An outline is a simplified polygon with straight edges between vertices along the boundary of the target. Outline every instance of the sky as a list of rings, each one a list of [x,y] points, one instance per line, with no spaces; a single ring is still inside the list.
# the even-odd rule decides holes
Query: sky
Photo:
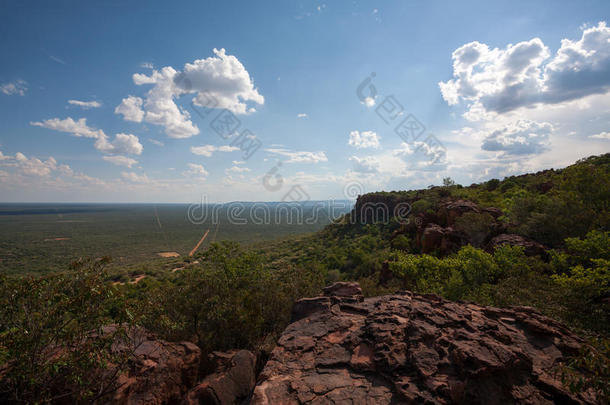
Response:
[[[194,2],[140,1],[5,1],[0,4],[0,177],[0,202],[169,202],[286,201],[352,199],[365,192],[414,189],[441,184],[446,176],[463,185],[550,168],[562,168],[581,158],[610,152],[610,1],[558,1],[242,1]]]

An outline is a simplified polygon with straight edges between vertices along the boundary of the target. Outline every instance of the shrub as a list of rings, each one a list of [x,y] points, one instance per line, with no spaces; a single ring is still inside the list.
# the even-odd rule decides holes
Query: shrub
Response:
[[[127,313],[115,289],[105,282],[105,275],[102,270],[106,261],[84,261],[76,264],[70,272],[43,277],[11,278],[0,276],[0,398],[13,403],[90,402],[102,399],[116,388],[116,374],[104,372],[110,363],[117,370],[127,365],[125,355],[113,353],[110,349],[112,343],[125,336],[121,327],[102,333],[102,327],[116,319],[127,320]]]

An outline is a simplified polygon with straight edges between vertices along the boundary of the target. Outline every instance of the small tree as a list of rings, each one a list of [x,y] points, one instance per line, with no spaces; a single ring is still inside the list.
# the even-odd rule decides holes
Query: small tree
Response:
[[[455,185],[456,184],[454,180],[449,177],[445,177],[444,179],[443,177],[443,186],[446,187],[450,187]]]
[[[93,403],[104,400],[116,389],[118,375],[127,362],[127,352],[118,353],[111,350],[113,345],[126,336],[123,328],[104,329],[104,325],[112,322],[110,314],[121,317],[122,303],[113,287],[105,282],[103,270],[106,260],[78,262],[74,265],[72,271],[45,277],[10,278],[0,275],[0,402],[5,401],[12,403]]]

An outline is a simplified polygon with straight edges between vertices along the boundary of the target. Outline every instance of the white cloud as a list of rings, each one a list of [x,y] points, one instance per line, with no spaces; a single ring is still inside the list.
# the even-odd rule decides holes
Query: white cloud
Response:
[[[252,170],[246,167],[233,166],[225,171],[227,174],[232,172],[233,173],[242,173],[249,172]]]
[[[190,119],[190,114],[175,103],[175,99],[186,94],[194,94],[193,103],[202,107],[227,109],[236,114],[244,114],[254,112],[254,108],[248,106],[248,102],[264,105],[264,98],[255,87],[249,74],[241,62],[234,55],[227,55],[224,49],[213,49],[215,56],[196,60],[191,63],[186,63],[181,73],[170,66],[157,70],[153,70],[150,76],[138,73],[132,75],[135,85],[154,84],[142,104],[138,106],[138,100],[133,99],[128,103],[125,98],[117,109],[119,113],[134,120],[138,119],[157,125],[163,126],[167,135],[173,138],[187,138],[198,134],[199,130]]]
[[[379,138],[375,132],[371,131],[365,131],[361,132],[357,131],[351,131],[349,135],[349,140],[348,144],[355,147],[359,149],[366,148],[372,148],[376,149],[380,147]]]
[[[309,116],[305,113],[299,113],[298,115],[297,113],[297,118],[306,118]]]
[[[148,139],[148,141],[158,146],[164,146],[164,143],[158,140],[154,139]]]
[[[361,102],[367,107],[373,107],[376,103],[376,102],[375,98],[371,97],[367,97]]]
[[[50,119],[40,122],[31,122],[31,125],[38,126],[62,132],[66,132],[78,137],[96,138],[95,148],[105,153],[114,154],[130,154],[141,155],[143,148],[138,137],[134,135],[120,133],[115,135],[114,141],[109,141],[107,135],[101,130],[94,129],[87,126],[85,117],[76,121],[69,117],[63,120],[56,118]]]
[[[205,178],[209,174],[202,165],[199,164],[189,163],[186,165],[188,166],[188,170],[182,173],[186,176],[189,177],[194,177]]]
[[[0,85],[0,91],[6,95],[13,95],[18,94],[16,95],[24,96],[27,89],[28,91],[27,82],[23,80],[16,80],[15,82],[11,82]]]
[[[146,174],[142,174],[140,175],[134,172],[121,172],[121,176],[126,180],[133,183],[149,183],[150,181]]]
[[[145,113],[142,109],[143,102],[142,98],[136,97],[131,95],[122,100],[121,104],[116,107],[114,111],[115,114],[121,114],[125,120],[135,122],[142,122]]]
[[[142,153],[143,147],[136,135],[119,133],[115,135],[114,141],[110,142],[107,136],[100,136],[95,143],[95,147],[102,152],[112,154],[128,154],[139,155]]]
[[[447,156],[447,152],[443,145],[432,142],[421,141],[417,141],[410,144],[402,142],[398,149],[392,149],[391,156],[399,159],[406,164],[402,169],[404,171],[437,171],[445,169],[448,163]]]
[[[504,155],[513,155],[538,154],[548,149],[549,141],[549,136],[553,131],[553,126],[548,122],[539,123],[527,120],[519,120],[501,127],[488,134],[485,138],[482,144],[482,149],[489,151],[500,151]]]
[[[41,122],[31,122],[30,125],[42,127],[62,132],[66,132],[78,137],[97,138],[104,134],[102,130],[98,130],[88,127],[86,123],[86,119],[82,118],[76,121],[69,117],[62,120],[58,118],[49,119]]]
[[[328,161],[325,152],[321,151],[316,152],[300,151],[290,151],[285,149],[277,148],[264,149],[270,153],[288,157],[289,159],[284,163],[315,163],[324,162]]]
[[[369,156],[362,158],[355,156],[353,156],[348,159],[353,163],[355,172],[364,173],[375,173],[379,172],[380,164],[378,160],[374,156]]]
[[[404,142],[402,142],[400,146],[400,148],[393,150],[392,153],[394,156],[401,157],[405,157],[413,154],[414,152],[410,145]]]
[[[20,171],[24,174],[32,176],[39,176],[41,177],[48,176],[52,171],[57,169],[57,164],[56,160],[52,157],[50,157],[44,162],[37,158],[27,158],[22,152],[16,152],[15,158],[18,167]]]
[[[610,140],[610,132],[600,132],[600,133],[589,136],[589,138],[597,139],[601,139]]]
[[[149,69],[153,69],[154,67],[153,63],[148,62],[144,62],[140,64],[141,69],[142,68]]]
[[[78,106],[84,109],[94,108],[98,108],[102,106],[101,102],[95,101],[82,101],[76,100],[70,99],[72,100],[68,100],[68,104]]]
[[[244,161],[238,161],[234,160],[231,162],[235,165],[241,165],[247,163]]]
[[[139,98],[133,98],[130,104],[123,104],[129,99],[124,99],[122,103],[118,108],[128,113],[127,117],[133,118],[133,120],[139,119],[142,110],[142,119],[147,122],[164,127],[167,135],[172,138],[188,138],[198,134],[199,130],[190,120],[190,114],[177,106],[173,99],[184,93],[174,84],[174,79],[178,72],[171,67],[165,67],[158,71],[154,69],[150,77],[143,74],[133,74],[134,83],[138,85],[149,84],[154,84],[154,86],[147,94],[146,99],[143,103],[143,110],[138,108]]]
[[[224,145],[222,146],[206,145],[201,146],[194,146],[190,148],[191,152],[194,154],[207,157],[211,157],[214,152],[231,152],[241,150],[237,147]]]
[[[103,156],[103,160],[107,161],[115,165],[128,167],[129,168],[138,163],[138,161],[134,159],[127,157],[118,155],[116,156]]]
[[[487,112],[504,113],[518,108],[541,104],[553,104],[581,98],[593,94],[607,93],[610,89],[610,31],[605,22],[600,22],[597,26],[585,29],[580,40],[574,41],[566,39],[562,40],[560,48],[552,59],[545,64],[551,55],[549,50],[539,38],[510,45],[503,49],[491,49],[486,45],[475,41],[464,45],[453,52],[453,69],[454,79],[439,84],[444,99],[452,106],[463,100],[469,109],[478,109],[479,113],[474,116]]]

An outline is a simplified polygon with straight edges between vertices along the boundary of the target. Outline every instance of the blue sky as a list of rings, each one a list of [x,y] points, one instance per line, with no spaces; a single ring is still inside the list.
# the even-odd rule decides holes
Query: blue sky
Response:
[[[464,184],[552,167],[561,167],[586,156],[608,152],[610,144],[610,54],[609,1],[445,2],[402,1],[188,2],[179,6],[168,2],[3,1],[1,6],[0,53],[0,201],[73,201],[170,202],[260,200],[347,198],[361,192],[417,188],[440,183],[447,175]],[[218,135],[210,125],[220,113],[240,120],[235,132]],[[410,125],[407,132],[395,129],[401,124]]]

